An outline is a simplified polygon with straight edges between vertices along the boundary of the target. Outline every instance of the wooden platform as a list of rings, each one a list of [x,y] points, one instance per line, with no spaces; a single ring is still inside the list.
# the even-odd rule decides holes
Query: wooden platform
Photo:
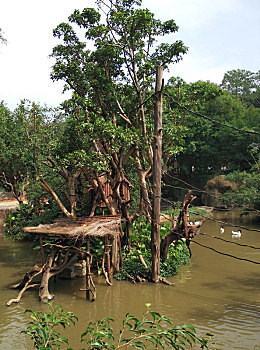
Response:
[[[98,237],[103,237],[107,236],[114,237],[122,234],[121,223],[121,215],[112,215],[108,216],[99,216],[71,219],[73,218],[64,218],[58,219],[52,224],[42,224],[37,226],[31,227],[24,227],[23,232],[42,234],[62,235],[66,235],[70,238]]]

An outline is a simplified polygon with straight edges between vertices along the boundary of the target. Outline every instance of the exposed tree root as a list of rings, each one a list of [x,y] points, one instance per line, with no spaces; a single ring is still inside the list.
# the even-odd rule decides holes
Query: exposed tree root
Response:
[[[145,278],[141,277],[138,275],[137,274],[136,278],[138,282],[142,283],[143,282],[147,282],[147,280]]]

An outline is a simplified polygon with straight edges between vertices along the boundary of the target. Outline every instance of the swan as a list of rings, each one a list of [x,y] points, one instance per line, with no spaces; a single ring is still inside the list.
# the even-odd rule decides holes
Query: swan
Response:
[[[232,229],[232,237],[241,237],[242,232],[240,231],[242,230],[234,231]]]
[[[221,234],[225,233],[224,232],[224,227],[222,225],[220,229]]]

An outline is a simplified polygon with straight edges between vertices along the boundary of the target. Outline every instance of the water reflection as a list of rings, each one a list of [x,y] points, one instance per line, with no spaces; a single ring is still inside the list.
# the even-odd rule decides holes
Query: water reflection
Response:
[[[114,282],[112,287],[108,287],[104,282],[103,278],[96,277],[95,281],[97,288],[97,301],[93,303],[85,301],[85,293],[79,290],[84,286],[84,280],[69,281],[65,280],[52,281],[50,288],[55,295],[55,302],[59,303],[70,308],[79,318],[78,326],[69,328],[66,334],[72,341],[71,345],[76,349],[83,348],[79,341],[79,334],[83,332],[88,323],[104,317],[109,316],[115,319],[114,328],[118,330],[121,326],[121,321],[128,311],[140,317],[147,302],[152,303],[152,308],[169,317],[177,324],[189,323],[194,325],[200,334],[213,333],[217,349],[240,350],[254,349],[260,342],[260,275],[259,266],[220,255],[192,243],[193,258],[190,264],[182,267],[180,274],[169,279],[176,284],[173,288],[162,284],[155,285],[147,283],[134,285],[129,282]],[[31,343],[20,332],[25,326],[27,318],[23,311],[27,308],[44,309],[45,305],[39,305],[37,291],[29,291],[25,293],[20,303],[9,308],[5,306],[6,301],[17,296],[17,291],[8,290],[8,286],[21,278],[26,270],[30,268],[37,259],[37,252],[33,252],[29,243],[14,243],[0,236],[0,289],[1,301],[0,310],[1,314],[0,323],[0,349],[32,349]],[[233,255],[260,261],[260,251],[225,243],[207,236],[198,236],[197,240],[203,244]],[[206,221],[202,226],[201,231],[232,241],[232,226],[225,225],[224,234],[220,233],[221,224],[213,221]],[[239,243],[260,246],[260,232],[243,230]],[[235,213],[218,212],[213,215],[219,220],[229,220],[234,225],[239,223],[240,217]],[[243,225],[254,227],[254,223],[243,221]]]

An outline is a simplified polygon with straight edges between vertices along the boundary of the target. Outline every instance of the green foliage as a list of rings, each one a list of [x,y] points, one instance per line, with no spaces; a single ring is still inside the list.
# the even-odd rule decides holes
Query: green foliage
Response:
[[[236,171],[226,176],[226,179],[234,182],[238,184],[237,190],[233,191],[221,196],[220,200],[222,200],[228,204],[233,202],[238,206],[243,208],[242,211],[248,214],[251,212],[255,212],[255,210],[260,210],[260,199],[259,195],[260,191],[260,184],[259,173],[242,172]]]
[[[244,172],[236,171],[231,173],[226,176],[226,179],[234,182],[237,184],[237,188],[233,191],[223,194],[225,195],[220,196],[220,200],[228,204],[231,202],[236,204],[241,209],[242,215],[253,213],[260,210],[260,175],[259,177],[260,169],[260,160],[259,145],[254,144],[250,151],[253,157],[255,162],[249,171],[242,171]]]
[[[235,69],[237,70],[233,70],[226,72],[222,81],[221,86],[226,90],[230,92],[237,97],[239,97],[243,98],[247,97],[253,92],[260,86],[260,71],[259,71],[255,73],[248,70],[240,69]]]
[[[120,330],[118,339],[115,339],[112,327],[110,325],[111,320],[113,319],[107,318],[97,322],[90,322],[90,323],[87,329],[82,335],[82,341],[87,342],[88,346],[88,349],[111,349],[111,350],[130,347],[140,349],[145,349],[150,347],[158,349],[174,349],[178,350],[183,349],[187,345],[192,347],[196,343],[200,345],[202,349],[208,349],[207,340],[196,336],[196,332],[194,328],[188,325],[181,326],[174,326],[171,320],[157,312],[151,311],[149,310],[150,304],[147,304],[147,310],[140,319],[128,313],[123,321],[123,328]]]
[[[150,310],[150,304],[146,304],[147,309],[140,319],[128,313],[123,321],[123,326],[119,333],[115,332],[111,326],[113,319],[106,317],[96,322],[90,322],[86,330],[81,336],[81,341],[86,344],[88,350],[101,349],[108,349],[112,350],[131,347],[138,349],[154,348],[159,349],[174,349],[179,350],[184,349],[188,346],[192,347],[197,344],[203,349],[208,349],[208,341],[197,336],[195,328],[189,325],[179,326],[175,326],[170,319],[156,312]],[[46,313],[27,310],[31,315],[32,320],[26,330],[21,332],[27,334],[34,342],[34,347],[38,349],[61,349],[60,344],[68,344],[68,339],[61,336],[57,327],[62,326],[64,329],[72,323],[75,324],[76,317],[71,311],[64,311],[60,305],[53,306],[49,303],[50,312]],[[70,346],[65,349],[72,349]]]
[[[97,269],[97,274],[101,274],[101,264],[104,252],[104,243],[102,238],[96,237],[94,237],[91,239],[90,252],[92,256],[92,266]]]
[[[59,305],[54,306],[50,303],[48,303],[49,309],[47,313],[41,311],[39,312],[31,310],[26,310],[25,312],[30,314],[31,321],[28,326],[26,331],[21,332],[29,336],[34,342],[34,347],[38,349],[46,349],[50,350],[57,349],[61,349],[61,344],[68,344],[68,339],[60,335],[59,329],[61,325],[64,329],[72,324],[75,325],[75,321],[79,319],[70,311],[66,311]],[[66,349],[72,349],[67,347]]]
[[[137,275],[146,279],[151,280],[152,259],[151,252],[151,224],[140,217],[133,225],[133,230],[131,236],[131,244],[134,248],[126,252],[124,259],[124,265],[116,275],[117,280],[122,280],[126,279],[130,276],[136,279]],[[180,240],[175,249],[174,243],[170,245],[167,259],[161,259],[160,264],[160,277],[168,277],[177,274],[180,266],[190,262],[189,253],[184,240]],[[161,237],[170,232],[170,225],[164,222],[161,226]],[[148,271],[140,261],[140,252],[148,268]]]
[[[242,129],[259,131],[259,125],[260,109],[239,98],[227,91],[221,90],[220,87],[209,82],[199,82],[188,84],[179,78],[171,78],[165,88],[169,97],[167,97],[168,107],[172,109],[176,116],[183,114],[183,110],[175,106],[171,97],[187,108],[211,118],[219,122],[218,125],[186,111],[186,115],[183,117],[183,125],[187,130],[182,147],[184,149],[176,156],[179,166],[180,176],[189,183],[193,181],[196,183],[196,187],[202,188],[209,177],[218,174],[230,172],[237,170],[244,171],[248,171],[251,166],[251,156],[248,147],[251,144],[257,142],[257,136],[248,134],[227,128],[224,124],[227,124]],[[251,88],[250,96],[255,93]]]
[[[27,100],[23,100],[12,114],[1,102],[0,107],[0,168],[0,184],[5,187],[8,191],[12,191],[19,202],[23,202],[24,190],[27,188],[30,181],[36,178],[37,170],[41,164],[42,156],[46,147],[49,131],[49,124],[54,112],[52,110]]]
[[[179,29],[173,19],[163,22],[147,9],[140,8],[141,1],[125,0],[111,1],[96,1],[97,9],[86,8],[82,11],[75,10],[66,23],[60,23],[52,34],[60,40],[60,44],[53,48],[52,57],[56,60],[53,66],[51,76],[54,81],[62,80],[65,85],[64,89],[70,89],[73,94],[72,98],[63,105],[65,120],[63,133],[50,151],[53,170],[60,174],[63,168],[70,172],[70,177],[74,176],[76,171],[81,171],[92,179],[101,174],[110,177],[110,183],[114,190],[125,174],[129,174],[138,183],[140,179],[140,168],[138,179],[137,158],[140,167],[151,172],[151,149],[154,125],[152,115],[154,107],[153,96],[156,66],[162,65],[167,69],[170,64],[180,61],[187,50],[181,41],[168,41],[158,45],[157,38],[162,40],[168,35],[172,35]],[[178,153],[182,149],[183,129],[172,113],[165,113],[163,125],[167,135],[164,140],[164,152],[165,166],[170,155]],[[135,185],[133,191],[134,202],[131,202],[131,214],[138,208],[143,192]],[[107,16],[100,16],[103,12]]]
[[[29,205],[25,204],[24,205],[20,205],[16,210],[15,212],[6,215],[6,217],[4,220],[5,235],[15,240],[20,240],[24,239],[29,236],[28,233],[22,232],[22,228],[30,224],[32,220],[32,218],[36,213],[34,208]]]
[[[23,204],[18,207],[13,213],[7,214],[4,220],[5,236],[12,238],[14,240],[22,240],[27,238],[32,239],[35,237],[28,233],[22,231],[22,228],[28,226],[36,226],[40,224],[44,224],[49,223],[54,221],[54,219],[60,215],[60,213],[56,205],[53,205],[53,202],[49,201],[51,202],[47,205],[43,203],[37,207],[30,204]]]

